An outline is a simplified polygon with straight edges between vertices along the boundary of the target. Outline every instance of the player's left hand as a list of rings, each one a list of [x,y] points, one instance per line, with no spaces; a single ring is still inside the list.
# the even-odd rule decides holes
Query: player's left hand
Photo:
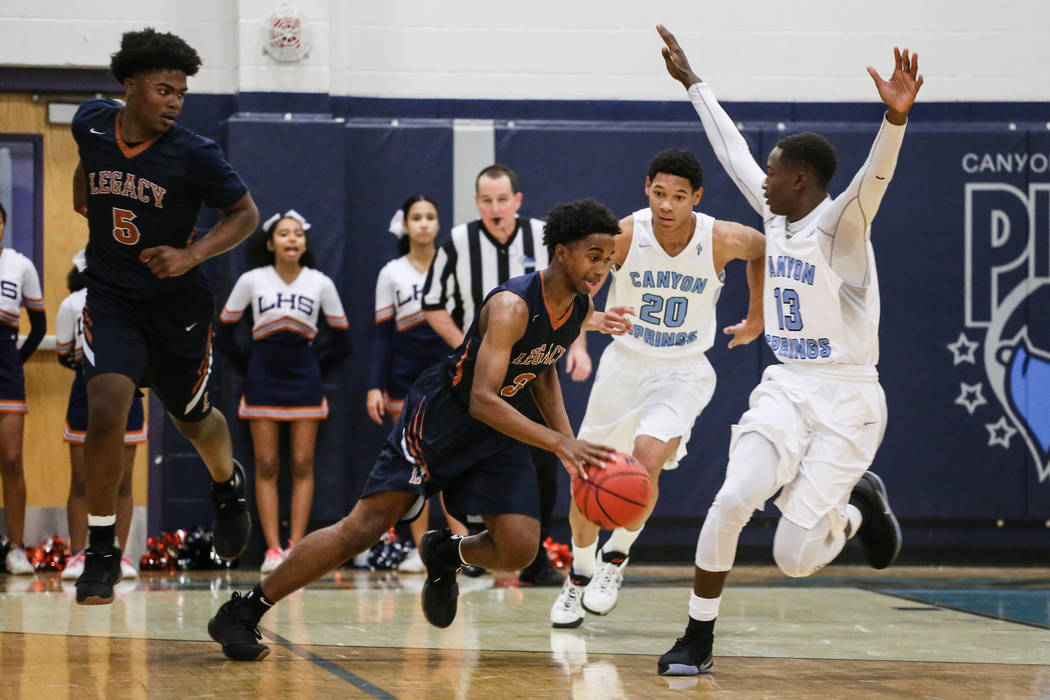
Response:
[[[874,81],[881,98],[888,108],[891,123],[902,123],[914,102],[923,83],[923,77],[918,74],[918,53],[911,54],[907,48],[902,51],[895,46],[894,50],[895,64],[894,70],[888,80],[883,80],[874,67],[868,66],[867,71]]]
[[[761,335],[764,329],[762,321],[744,319],[736,324],[728,326],[723,329],[724,334],[732,336],[727,347],[731,348],[748,344]]]
[[[140,254],[140,260],[147,265],[152,273],[159,278],[176,277],[184,274],[197,265],[197,261],[186,248],[176,248],[169,246],[157,246],[145,249]]]
[[[592,361],[585,347],[580,344],[574,343],[569,348],[566,356],[565,370],[573,381],[579,382],[584,381],[589,377],[592,370]]]
[[[616,306],[606,310],[605,312],[594,312],[595,316],[593,326],[596,331],[612,335],[621,336],[629,332],[633,328],[633,324],[627,315],[636,315],[635,307],[625,306]]]
[[[692,85],[701,82],[701,78],[693,71],[685,54],[674,35],[662,25],[657,25],[657,30],[666,45],[661,50],[665,63],[666,68],[671,77],[678,81],[688,90]]]

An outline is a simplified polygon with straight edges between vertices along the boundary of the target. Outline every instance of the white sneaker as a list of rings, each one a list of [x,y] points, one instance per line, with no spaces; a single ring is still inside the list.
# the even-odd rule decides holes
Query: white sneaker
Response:
[[[573,583],[571,571],[570,576],[566,579],[560,592],[550,611],[550,620],[554,628],[577,628],[584,620],[584,608],[580,602],[586,587]]]
[[[83,550],[72,557],[68,559],[66,565],[61,574],[61,578],[65,580],[77,580],[83,572],[85,561],[85,555]]]
[[[623,572],[628,560],[627,555],[617,552],[602,552],[602,558],[603,562],[587,586],[582,597],[582,607],[588,612],[599,615],[609,614],[615,607],[617,603],[619,590],[623,580]]]
[[[17,575],[29,575],[34,574],[35,570],[33,566],[29,561],[23,547],[15,547],[8,551],[5,561],[7,570],[10,574]]]
[[[271,547],[266,550],[264,561],[260,568],[260,573],[269,573],[273,571],[284,561],[286,554],[283,550],[275,547]]]
[[[418,548],[413,548],[403,561],[398,565],[397,570],[403,573],[421,573],[426,570],[421,558]]]
[[[134,579],[138,577],[138,570],[131,558],[126,555],[122,555],[121,562],[121,571],[123,580]]]

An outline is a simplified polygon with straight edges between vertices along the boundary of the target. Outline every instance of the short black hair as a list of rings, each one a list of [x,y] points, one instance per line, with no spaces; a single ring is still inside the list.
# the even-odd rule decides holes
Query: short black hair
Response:
[[[520,190],[520,184],[519,179],[515,171],[508,166],[501,164],[494,164],[486,167],[480,171],[475,180],[475,192],[477,192],[481,176],[485,176],[494,179],[506,176],[509,178],[513,193],[517,194]]]
[[[181,38],[173,34],[158,32],[151,27],[145,29],[123,33],[120,50],[111,55],[110,71],[119,83],[140,73],[161,70],[179,70],[190,76],[195,75],[202,63],[198,53]]]
[[[416,194],[407,198],[402,205],[401,209],[403,217],[403,230],[398,240],[398,253],[403,256],[410,252],[411,242],[407,232],[407,224],[409,212],[413,205],[421,201],[431,203],[437,211],[437,205],[432,198],[424,194]]]
[[[619,222],[610,210],[600,202],[592,198],[587,198],[565,203],[556,204],[547,214],[543,237],[543,241],[552,259],[555,246],[559,244],[567,244],[584,238],[595,233],[604,233],[617,236],[620,232]]]
[[[788,136],[780,140],[776,147],[781,149],[781,158],[792,163],[812,168],[818,180],[822,186],[826,186],[834,176],[837,166],[837,157],[833,147],[829,141],[821,135],[811,132],[805,132]]]
[[[1,202],[0,204],[0,222],[6,225],[7,215],[6,210]]]
[[[78,291],[86,286],[86,282],[82,274],[76,265],[73,265],[67,274],[67,287],[70,293]]]
[[[648,177],[651,182],[659,172],[688,179],[694,192],[703,185],[703,175],[702,168],[698,159],[692,152],[682,149],[673,148],[661,151],[654,156],[649,165]]]
[[[271,240],[280,222],[290,217],[282,216],[267,228],[257,232],[248,240],[246,255],[249,268],[263,267],[276,264],[275,252],[267,249],[267,242]],[[307,243],[307,248],[298,259],[300,267],[316,268],[316,259],[309,245],[309,236],[304,229],[304,236]]]

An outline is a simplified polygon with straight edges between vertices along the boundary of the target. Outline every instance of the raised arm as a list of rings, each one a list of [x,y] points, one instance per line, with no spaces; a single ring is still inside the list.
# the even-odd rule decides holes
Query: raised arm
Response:
[[[723,108],[719,104],[712,91],[692,69],[685,54],[673,34],[662,25],[658,25],[657,30],[665,44],[662,53],[668,73],[685,87],[692,103],[703,125],[705,132],[717,158],[750,205],[764,220],[770,216],[764,200],[763,188],[765,169],[755,160],[745,140]]]
[[[887,109],[884,119],[866,160],[845,191],[836,197],[831,207],[821,215],[820,227],[829,234],[822,238],[822,249],[833,270],[847,281],[856,284],[865,284],[868,271],[867,243],[871,224],[894,172],[910,109],[923,82],[922,76],[918,74],[918,57],[907,49],[894,48],[895,68],[888,80],[883,80],[872,66],[867,68]]]
[[[753,228],[739,223],[719,220],[715,222],[713,233],[713,255],[716,269],[722,271],[727,262],[734,259],[746,260],[747,266],[747,280],[749,291],[749,303],[747,317],[739,322],[724,328],[723,333],[732,336],[729,343],[730,348],[750,343],[763,332],[764,249],[765,241],[763,234]]]

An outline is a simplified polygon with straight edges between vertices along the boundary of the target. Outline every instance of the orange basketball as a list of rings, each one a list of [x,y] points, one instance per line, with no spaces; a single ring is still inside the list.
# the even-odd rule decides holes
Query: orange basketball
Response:
[[[651,493],[651,481],[645,468],[632,456],[617,452],[604,466],[588,465],[586,469],[588,480],[576,477],[572,482],[572,494],[577,507],[588,520],[604,528],[609,529],[636,523],[647,509]]]

